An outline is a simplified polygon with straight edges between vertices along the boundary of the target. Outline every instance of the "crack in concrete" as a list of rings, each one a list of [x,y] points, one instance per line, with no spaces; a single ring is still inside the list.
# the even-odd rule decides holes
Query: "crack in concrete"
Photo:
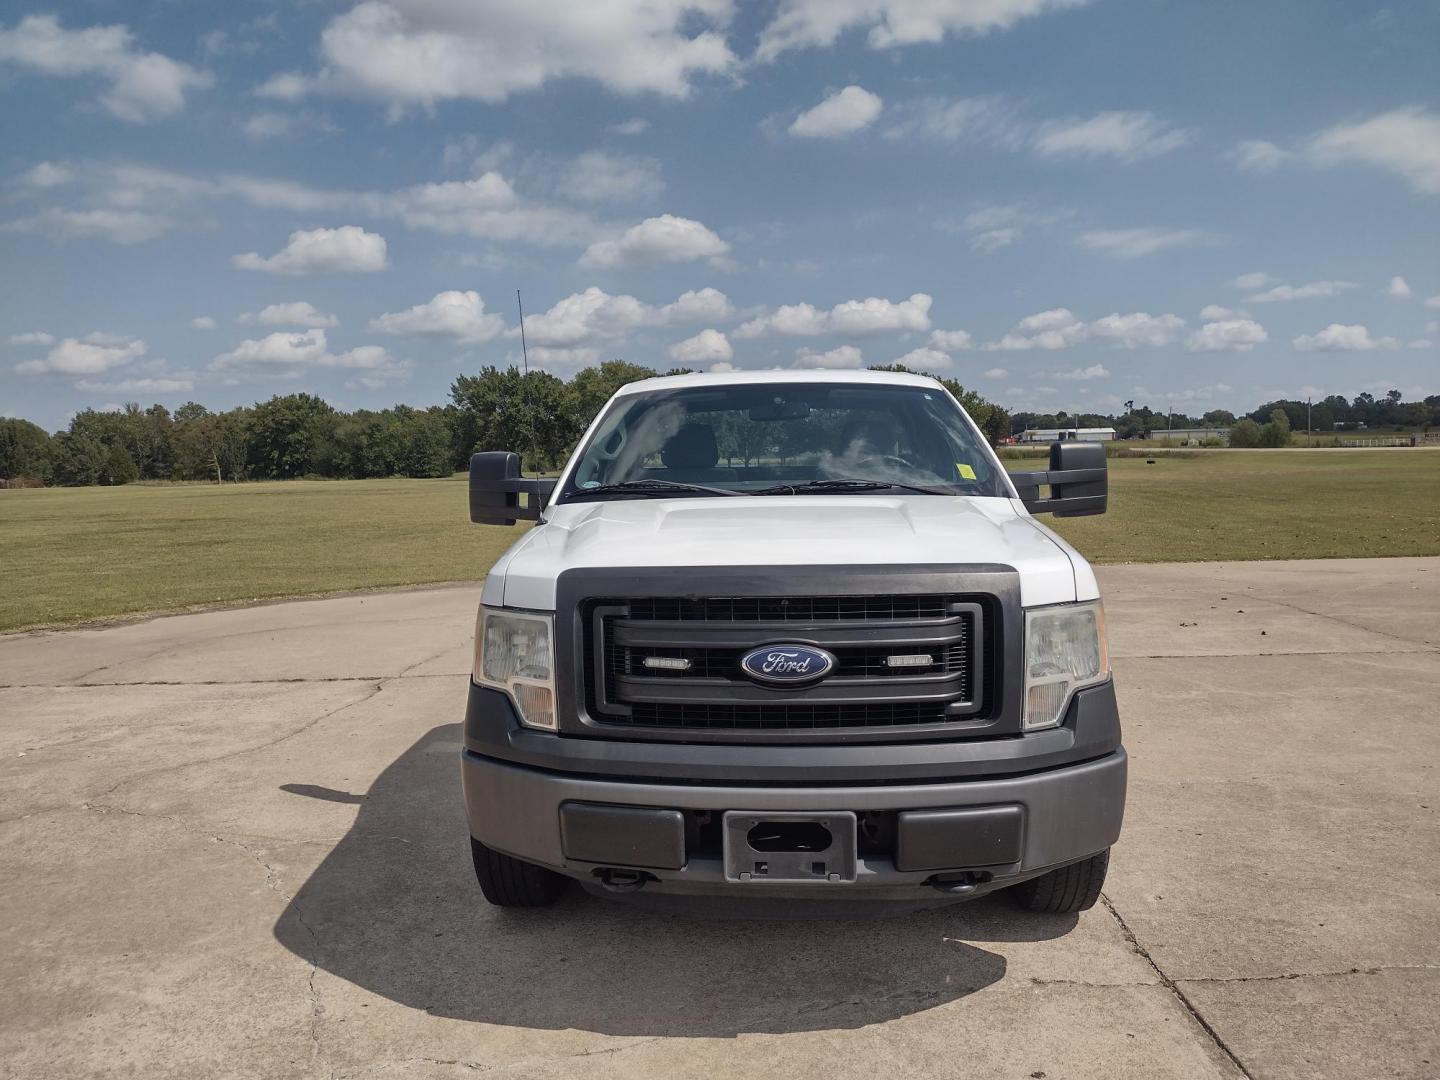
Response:
[[[383,681],[377,681],[371,690],[361,697],[315,716],[290,732],[256,745],[239,749],[211,757],[150,770],[121,780],[100,793],[100,797],[108,796],[125,785],[202,765],[213,764],[274,747],[304,733],[325,720],[351,708],[366,703],[383,691]]]
[[[1241,659],[1257,657],[1282,658],[1293,656],[1327,656],[1334,655],[1355,656],[1374,655],[1378,656],[1423,655],[1431,651],[1423,646],[1412,650],[1398,651],[1393,649],[1385,650],[1357,650],[1349,649],[1270,651],[1230,653],[1181,653],[1159,654],[1127,654],[1111,653],[1112,660],[1165,659],[1200,660],[1227,659]]]
[[[1208,984],[1237,984],[1275,982],[1305,979],[1347,978],[1353,976],[1374,976],[1390,972],[1421,971],[1440,971],[1440,964],[1410,964],[1356,966],[1345,970],[1289,973],[1259,976],[1197,977],[1181,977],[1173,980],[1177,983],[1201,985]]]
[[[309,730],[325,720],[355,706],[361,705],[377,696],[383,689],[385,680],[378,680],[369,692],[360,697],[314,717],[287,733],[253,746],[248,746],[207,758],[203,758],[154,769],[123,778],[94,796],[93,799],[103,799],[129,784],[195,767],[224,761],[274,747]],[[21,814],[0,818],[0,825],[6,825],[43,814],[73,810],[75,803],[65,803],[38,808]]]
[[[1421,651],[1440,652],[1440,646],[1427,641],[1420,641],[1384,630],[1362,625],[1329,613],[1311,610],[1296,604],[1251,592],[1249,586],[1243,586],[1250,599],[1282,607],[1302,613],[1339,623],[1350,628],[1384,637],[1418,647]]]
[[[309,1036],[314,1058],[326,1066],[327,1073],[334,1078],[334,1065],[325,1052],[321,1039],[324,1008],[316,982],[319,966],[320,942],[318,935],[306,920],[304,913],[295,896],[282,888],[280,872],[258,851],[239,838],[211,832],[179,816],[145,812],[117,805],[98,804],[87,801],[81,805],[84,811],[101,814],[114,813],[149,820],[166,821],[198,837],[234,848],[261,867],[265,874],[265,887],[281,898],[310,938],[312,947],[306,984],[306,995],[310,1008]]]
[[[1102,904],[1116,922],[1124,938],[1134,952],[1148,964],[1160,981],[1187,1013],[1206,1034],[1217,1048],[1245,1080],[1252,1080],[1252,1075],[1237,1055],[1178,985],[1165,973],[1129,927],[1108,896],[1102,892],[1099,899]]]

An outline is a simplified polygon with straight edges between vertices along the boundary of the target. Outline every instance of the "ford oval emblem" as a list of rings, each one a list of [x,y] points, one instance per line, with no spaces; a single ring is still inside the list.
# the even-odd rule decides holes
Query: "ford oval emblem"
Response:
[[[795,644],[774,644],[755,649],[742,656],[740,662],[742,670],[755,682],[776,686],[782,686],[813,682],[824,677],[832,671],[837,660],[830,652],[810,646]]]

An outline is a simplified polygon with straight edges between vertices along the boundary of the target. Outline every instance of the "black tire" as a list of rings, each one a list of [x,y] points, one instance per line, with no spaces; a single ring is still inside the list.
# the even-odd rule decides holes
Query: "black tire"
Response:
[[[1110,854],[1108,850],[1079,862],[1065,866],[1012,887],[1010,891],[1015,902],[1024,910],[1040,913],[1074,913],[1090,909],[1097,902],[1104,884]]]
[[[545,868],[521,861],[493,850],[472,838],[471,845],[475,873],[482,892],[487,901],[496,906],[524,908],[543,907],[554,903],[563,893],[568,883],[567,878]]]

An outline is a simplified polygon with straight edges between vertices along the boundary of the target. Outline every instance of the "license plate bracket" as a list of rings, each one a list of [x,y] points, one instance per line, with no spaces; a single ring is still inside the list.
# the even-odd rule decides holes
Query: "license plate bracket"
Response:
[[[822,813],[726,811],[722,817],[725,874],[728,881],[749,883],[778,882],[789,884],[853,884],[857,871],[857,821],[855,813],[847,811]]]

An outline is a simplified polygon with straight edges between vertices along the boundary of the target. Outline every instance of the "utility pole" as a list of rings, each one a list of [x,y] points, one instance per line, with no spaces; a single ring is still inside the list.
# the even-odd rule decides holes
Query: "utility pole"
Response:
[[[1307,397],[1307,438],[1311,436],[1312,432],[1311,418],[1312,404],[1312,397]]]

